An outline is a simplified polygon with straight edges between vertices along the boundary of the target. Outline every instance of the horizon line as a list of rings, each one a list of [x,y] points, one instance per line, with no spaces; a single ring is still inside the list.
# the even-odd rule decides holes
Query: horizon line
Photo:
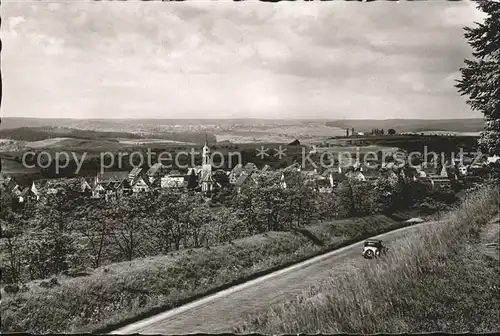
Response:
[[[437,120],[470,120],[485,119],[480,117],[464,118],[389,118],[292,118],[259,118],[255,117],[225,118],[227,117],[219,118],[215,117],[209,118],[202,117],[196,118],[178,118],[156,117],[119,117],[97,118],[85,118],[63,117],[0,117],[0,124],[2,119],[41,119],[70,120],[270,120],[268,121],[277,120],[310,120],[333,121],[360,120],[358,121],[367,120]]]

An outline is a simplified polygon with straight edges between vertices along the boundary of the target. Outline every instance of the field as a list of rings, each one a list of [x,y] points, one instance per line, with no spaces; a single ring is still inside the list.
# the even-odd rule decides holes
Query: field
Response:
[[[329,139],[324,139],[316,143],[317,146],[342,147],[354,146],[359,147],[376,146],[394,148],[399,148],[408,152],[416,151],[421,153],[434,151],[440,153],[458,153],[461,149],[465,152],[475,152],[477,149],[477,137],[473,136],[451,136],[429,135],[399,135],[387,136],[368,136],[340,137]]]
[[[381,151],[385,153],[394,153],[400,149],[397,147],[390,147],[373,145],[354,147],[356,146],[341,146],[337,145],[337,146],[328,147],[324,148],[317,148],[318,152],[345,153],[349,153],[354,155],[358,154],[375,153]]]
[[[3,159],[1,159],[1,172],[4,174],[34,174],[39,173],[39,169],[35,168],[29,168],[25,167],[22,163],[11,160]]]
[[[99,168],[98,153],[109,152],[114,153],[139,151],[145,153],[148,149],[157,153],[167,151],[174,157],[180,151],[199,150],[207,138],[212,150],[225,155],[230,152],[239,152],[242,157],[242,163],[253,162],[259,167],[269,164],[274,168],[283,168],[295,162],[301,162],[304,153],[309,153],[313,146],[321,147],[318,152],[349,153],[355,156],[369,152],[394,152],[401,149],[406,151],[456,153],[462,148],[466,152],[474,152],[477,147],[477,137],[460,135],[460,131],[455,131],[456,136],[428,135],[362,136],[344,137],[344,129],[328,126],[332,123],[323,120],[260,120],[256,119],[238,120],[94,120],[6,118],[2,120],[0,151],[4,159],[15,160],[19,163],[23,153],[32,150],[37,152],[46,151],[53,155],[57,152],[74,153],[80,157],[83,152],[87,153],[83,171],[94,171]],[[5,161],[9,173],[26,174],[32,173],[18,164]],[[302,146],[287,146],[286,157],[279,159],[273,156],[280,146],[284,146],[298,139]],[[431,121],[398,120],[399,125],[419,125]],[[257,151],[261,145],[268,149],[268,156],[264,158],[256,157]],[[456,122],[452,120],[436,122],[449,128],[456,126]],[[50,169],[45,172],[46,177],[54,177]],[[127,164],[121,168],[113,167],[112,169],[130,169]],[[72,175],[71,166],[64,174]],[[469,121],[475,126],[478,121]],[[378,121],[388,124],[392,121]],[[26,125],[18,127],[23,121]]]
[[[469,136],[476,137],[480,136],[480,133],[482,132],[463,132],[445,131],[423,131],[425,132],[420,132],[424,135],[444,135],[463,136]]]
[[[297,124],[283,121],[283,125],[257,125],[259,126],[245,125],[237,126],[231,129],[226,130],[223,132],[219,131],[215,132],[218,141],[229,141],[233,143],[254,143],[267,142],[288,143],[296,139],[305,143],[317,140],[318,138],[344,135],[345,131],[337,128],[325,126],[323,122],[312,122]]]
[[[342,120],[338,121],[318,120],[277,120],[255,119],[204,119],[198,120],[180,119],[176,120],[152,119],[90,119],[86,120],[72,119],[41,119],[19,118],[2,118],[0,137],[19,140],[28,141],[30,137],[41,138],[49,137],[66,136],[95,140],[99,139],[108,140],[119,138],[129,139],[156,138],[173,141],[199,143],[204,142],[204,134],[209,134],[209,140],[219,142],[228,141],[233,143],[266,142],[287,143],[297,139],[305,142],[345,135],[345,129],[354,127],[356,131],[369,131],[373,128],[395,129],[398,133],[411,131],[429,133],[439,132],[453,133],[459,135],[475,135],[483,129],[484,121],[480,119],[452,120]],[[193,140],[188,140],[185,135],[181,139],[177,139],[182,134],[188,134]]]
[[[429,131],[436,131],[449,133],[454,132],[472,132],[474,133],[482,131],[484,127],[484,120],[479,118],[473,119],[437,119],[433,120],[413,119],[397,119],[375,120],[366,119],[358,120],[344,120],[330,121],[326,123],[327,126],[338,127],[343,129],[350,128],[348,129],[354,128],[356,132],[368,132],[375,128],[384,129],[387,133],[387,129],[394,129],[397,133],[408,132],[413,132],[417,133]]]

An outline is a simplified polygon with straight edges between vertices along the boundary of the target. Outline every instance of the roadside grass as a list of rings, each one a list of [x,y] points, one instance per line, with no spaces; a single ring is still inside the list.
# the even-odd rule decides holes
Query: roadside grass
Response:
[[[481,230],[498,211],[500,204],[500,187],[485,187],[465,199],[461,206],[443,216],[444,221],[409,235],[386,258],[366,263],[359,272],[328,280],[304,293],[295,300],[271,307],[267,313],[249,317],[245,324],[234,331],[238,333],[259,333],[263,334],[296,333],[374,333],[429,332],[433,331],[452,332],[494,332],[500,324],[500,286],[498,282],[500,275],[500,266],[497,260],[486,255],[481,247]]]
[[[208,248],[190,249],[159,257],[140,259],[99,268],[89,275],[79,278],[57,277],[58,284],[51,288],[42,288],[32,283],[28,291],[5,295],[0,309],[3,331],[8,332],[22,331],[35,333],[60,332],[86,332],[105,329],[113,325],[155,310],[173,308],[183,301],[209,292],[223,286],[242,281],[261,272],[293,263],[353,240],[358,240],[407,225],[382,215],[370,217],[319,223],[306,228],[310,234],[323,242],[322,247],[315,244],[304,235],[296,232],[271,232],[236,240],[232,243]]]

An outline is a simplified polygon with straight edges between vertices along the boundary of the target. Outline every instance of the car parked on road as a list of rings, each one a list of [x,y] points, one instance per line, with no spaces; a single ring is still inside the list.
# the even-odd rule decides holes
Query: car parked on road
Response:
[[[364,242],[364,245],[362,254],[364,258],[369,259],[381,257],[379,256],[383,254],[385,255],[388,251],[388,247],[384,246],[382,240],[368,240]]]

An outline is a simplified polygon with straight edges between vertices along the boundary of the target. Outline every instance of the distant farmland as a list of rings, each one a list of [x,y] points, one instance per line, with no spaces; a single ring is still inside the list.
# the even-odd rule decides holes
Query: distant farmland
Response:
[[[344,120],[330,121],[326,122],[326,125],[332,127],[336,127],[344,129],[349,128],[349,129],[354,128],[356,132],[368,132],[374,128],[383,129],[387,132],[388,129],[394,129],[397,133],[408,132],[413,132],[418,133],[422,132],[435,131],[450,133],[455,132],[481,132],[484,128],[484,120],[479,118],[472,119],[438,119],[434,120],[414,119],[397,119],[375,120],[370,120],[366,119],[362,120]]]

